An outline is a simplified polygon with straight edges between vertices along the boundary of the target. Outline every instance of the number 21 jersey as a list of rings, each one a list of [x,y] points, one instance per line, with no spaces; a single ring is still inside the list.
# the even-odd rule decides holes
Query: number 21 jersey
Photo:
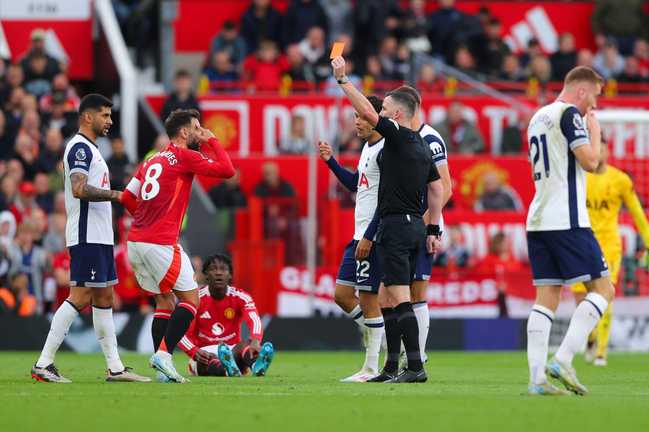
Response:
[[[591,227],[586,206],[586,189],[585,172],[577,161],[573,151],[580,146],[589,144],[588,134],[581,115],[575,106],[561,101],[556,101],[539,109],[532,118],[527,130],[535,193],[527,214],[527,231],[551,231]]]
[[[137,202],[135,211],[133,215],[134,219],[128,238],[129,241],[168,245],[175,245],[178,240],[181,223],[189,203],[192,183],[195,174],[216,177],[231,177],[235,172],[228,155],[218,144],[212,137],[206,144],[212,147],[215,153],[215,161],[197,151],[179,147],[171,143],[165,149],[141,164],[137,172],[125,188],[136,196]]]

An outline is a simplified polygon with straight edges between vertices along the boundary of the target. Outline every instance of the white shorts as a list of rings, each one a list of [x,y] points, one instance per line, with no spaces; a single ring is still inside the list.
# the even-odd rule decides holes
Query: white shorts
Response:
[[[155,294],[168,293],[173,290],[182,291],[190,291],[197,288],[192,265],[190,259],[179,244],[173,246],[130,241],[127,243],[129,260],[134,270],[135,275],[139,284],[144,290]]]

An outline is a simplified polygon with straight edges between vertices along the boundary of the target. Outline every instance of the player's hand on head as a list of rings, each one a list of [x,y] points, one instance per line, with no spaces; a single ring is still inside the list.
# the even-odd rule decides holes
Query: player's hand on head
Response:
[[[201,141],[201,142],[205,142],[212,138],[216,138],[212,131],[206,128],[201,127],[198,132],[198,136]]]
[[[345,74],[345,68],[346,64],[344,59],[342,56],[338,56],[333,59],[331,63],[333,69],[333,73],[335,78],[338,79],[342,78]]]
[[[333,152],[331,146],[325,141],[319,141],[318,143],[318,147],[320,158],[324,160],[325,162],[329,160],[332,156]]]
[[[373,242],[363,237],[358,243],[355,252],[355,260],[364,260],[369,256]]]
[[[202,349],[198,349],[200,350],[197,350],[194,356],[194,360],[198,362],[199,363],[207,365],[212,360],[217,358],[218,357],[214,354],[209,352]]]

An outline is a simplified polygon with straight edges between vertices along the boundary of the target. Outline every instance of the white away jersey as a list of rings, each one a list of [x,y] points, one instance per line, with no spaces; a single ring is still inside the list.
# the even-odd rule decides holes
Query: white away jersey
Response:
[[[437,167],[448,164],[446,147],[442,136],[431,126],[423,123],[419,130],[419,133],[423,140],[429,145],[432,155],[433,162]],[[423,212],[427,211],[427,193],[424,194]],[[444,222],[443,217],[441,214],[439,224],[441,230],[444,231]]]
[[[533,179],[535,186],[535,194],[527,215],[527,231],[547,231],[591,227],[586,206],[586,189],[585,172],[579,164],[573,152],[576,147],[589,144],[588,134],[581,115],[575,106],[557,101],[538,110],[532,118],[527,131]]]
[[[78,133],[67,142],[63,158],[64,164],[64,178],[65,200],[67,217],[66,230],[66,243],[68,247],[86,243],[113,245],[114,241],[112,222],[112,210],[110,202],[91,202],[75,198],[72,193],[70,177],[73,173],[82,173],[88,176],[87,184],[100,189],[110,189],[110,184],[108,167],[95,144],[82,134]]]
[[[358,180],[355,209],[355,227],[354,240],[358,240],[362,239],[365,232],[375,213],[378,203],[378,193],[380,177],[380,169],[377,158],[383,147],[385,139],[381,139],[374,144],[365,143],[359,160],[357,169],[358,175]]]

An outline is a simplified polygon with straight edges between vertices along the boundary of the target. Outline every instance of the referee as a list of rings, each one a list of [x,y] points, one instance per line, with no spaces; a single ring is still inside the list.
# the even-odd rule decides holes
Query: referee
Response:
[[[384,289],[380,296],[382,304],[393,306],[383,308],[388,354],[384,370],[373,381],[398,383],[407,382],[426,382],[427,376],[422,364],[418,338],[418,326],[410,299],[410,286],[415,270],[416,258],[421,247],[426,247],[429,253],[434,253],[439,246],[440,231],[439,222],[443,199],[443,188],[429,148],[417,132],[410,129],[417,103],[410,94],[398,90],[388,93],[384,100],[381,113],[377,114],[368,99],[350,83],[345,74],[345,60],[340,56],[333,59],[332,64],[334,76],[356,111],[378,131],[385,139],[380,165],[380,179],[378,201],[379,226],[376,237],[379,255],[384,273],[383,278]],[[404,343],[408,360],[408,368],[401,374],[397,375],[401,338]],[[425,226],[421,217],[421,208],[425,192],[428,194],[428,206],[433,224]]]

